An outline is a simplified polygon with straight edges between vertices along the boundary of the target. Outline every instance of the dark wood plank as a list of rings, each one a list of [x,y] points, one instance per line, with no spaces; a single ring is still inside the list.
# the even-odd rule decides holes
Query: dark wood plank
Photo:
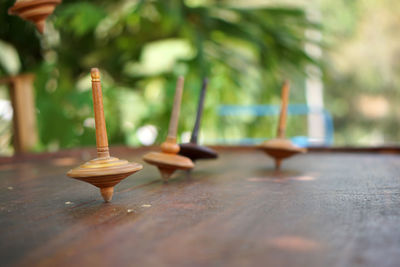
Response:
[[[249,150],[219,149],[220,160],[199,162],[193,173],[178,172],[168,184],[163,184],[156,169],[146,164],[144,170],[121,182],[117,187],[112,204],[104,204],[96,187],[65,177],[65,171],[81,162],[79,158],[68,157],[34,161],[25,161],[0,165],[0,254],[2,265],[43,266],[99,265],[148,266],[249,266],[397,266],[400,261],[400,155],[336,153],[311,153],[295,157],[283,163],[284,172],[273,172],[273,162],[261,152]],[[143,151],[122,150],[112,151],[113,155],[139,162]]]

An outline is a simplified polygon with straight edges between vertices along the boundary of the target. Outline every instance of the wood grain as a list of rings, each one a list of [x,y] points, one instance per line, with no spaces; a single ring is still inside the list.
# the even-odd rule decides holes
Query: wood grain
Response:
[[[189,176],[184,172],[176,172],[176,178],[163,185],[155,168],[146,168],[132,179],[127,179],[115,188],[117,192],[113,203],[105,204],[98,197],[97,189],[85,183],[78,183],[64,176],[65,171],[75,164],[71,158],[61,158],[56,154],[46,160],[28,161],[0,166],[0,256],[4,266],[16,265],[23,266],[110,266],[334,266],[397,266],[400,261],[400,181],[398,177],[400,166],[400,155],[336,153],[310,153],[296,157],[286,162],[286,171],[274,172],[272,161],[265,158],[262,153],[248,149],[231,149],[217,148],[221,160],[198,162],[198,169]],[[116,148],[112,151],[120,157],[138,161],[144,150],[136,151]]]

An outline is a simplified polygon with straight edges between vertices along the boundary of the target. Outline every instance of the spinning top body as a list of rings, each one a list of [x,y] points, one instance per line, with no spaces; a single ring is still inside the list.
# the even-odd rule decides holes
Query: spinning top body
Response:
[[[166,141],[161,146],[162,152],[151,152],[146,154],[143,158],[143,160],[150,164],[157,166],[161,174],[163,179],[167,180],[177,169],[184,170],[190,169],[194,167],[193,162],[189,158],[182,156],[176,154],[179,150],[179,146],[176,144],[176,140],[170,137],[168,137]]]
[[[92,69],[91,73],[92,77],[92,87],[95,115],[96,135],[97,153],[98,157],[85,163],[82,165],[69,171],[67,174],[69,177],[87,182],[99,188],[103,197],[106,202],[111,201],[115,185],[128,176],[142,169],[142,165],[137,163],[129,163],[128,161],[119,159],[114,157],[110,157],[108,145],[108,141],[103,108],[101,87],[100,80],[100,75],[98,69]]]
[[[266,141],[259,145],[258,148],[262,150],[267,154],[273,158],[274,158],[275,162],[276,169],[280,169],[280,166],[283,159],[287,158],[299,153],[304,153],[307,151],[305,148],[301,148],[295,145],[289,140],[285,138],[286,122],[287,110],[289,94],[289,82],[286,80],[282,88],[282,101],[277,134],[278,138]]]
[[[22,19],[33,22],[36,26],[39,32],[42,33],[44,32],[45,21],[48,16],[53,13],[56,6],[61,3],[61,0],[17,0],[13,6],[7,11],[11,15],[19,15]]]
[[[286,158],[290,157],[298,153],[305,153],[307,149],[299,147],[293,144],[290,140],[279,138],[275,139],[269,140],[259,145],[259,148],[263,150],[264,152],[270,156],[275,159],[276,166],[276,170],[280,168],[281,161]]]
[[[194,161],[196,160],[203,159],[214,159],[218,158],[218,156],[217,152],[212,149],[208,147],[199,145],[195,143],[182,143],[184,144],[180,144],[180,150],[179,154],[187,157]]]
[[[129,163],[128,161],[119,159],[114,157],[104,157],[91,160],[76,168],[69,171],[67,174],[69,177],[87,182],[99,188],[103,197],[103,199],[107,202],[111,201],[114,190],[114,186],[127,177],[132,174],[142,169],[142,165],[135,163]]]
[[[204,103],[204,101],[208,80],[204,78],[199,100],[198,107],[195,124],[190,141],[189,143],[184,143],[179,145],[180,149],[179,154],[187,157],[194,161],[200,159],[214,159],[218,157],[218,155],[213,149],[203,146],[197,144],[198,139],[198,135],[202,114]]]
[[[176,144],[176,136],[177,126],[179,115],[180,105],[183,88],[183,77],[179,77],[177,84],[174,100],[174,103],[169,127],[168,136],[165,142],[161,146],[162,152],[151,152],[146,154],[143,158],[144,161],[150,164],[157,166],[164,180],[168,180],[169,177],[178,169],[185,170],[193,168],[194,166],[193,162],[188,158],[183,156],[177,155],[180,149],[179,145]]]

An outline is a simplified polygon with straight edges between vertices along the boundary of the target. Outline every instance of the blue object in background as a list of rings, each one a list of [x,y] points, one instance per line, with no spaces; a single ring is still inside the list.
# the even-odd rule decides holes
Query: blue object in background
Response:
[[[274,105],[253,105],[249,106],[227,105],[221,105],[218,112],[219,116],[241,116],[245,115],[260,116],[278,116],[280,111],[280,106]],[[317,107],[311,107],[304,104],[290,104],[288,107],[288,115],[307,115],[313,113],[322,115],[324,119],[325,133],[324,139],[322,145],[329,146],[333,144],[334,138],[334,129],[333,120],[331,114],[325,109]],[[292,142],[301,147],[308,147],[313,145],[309,137],[305,136],[297,136],[290,138]],[[268,139],[264,138],[242,138],[238,140],[238,144],[248,145],[252,145],[260,143]],[[226,140],[218,140],[218,143],[227,143]]]

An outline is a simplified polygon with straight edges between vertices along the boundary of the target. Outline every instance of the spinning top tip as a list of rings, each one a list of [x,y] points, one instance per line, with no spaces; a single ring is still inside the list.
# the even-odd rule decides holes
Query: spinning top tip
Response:
[[[163,180],[167,181],[172,175],[175,171],[175,169],[167,168],[159,168],[159,170],[163,179]]]
[[[280,170],[281,166],[282,159],[275,159],[275,170],[278,170],[276,171]]]
[[[38,31],[42,34],[44,33],[45,25],[45,20],[39,20],[41,21],[37,21],[35,24],[36,27]]]
[[[100,191],[103,198],[105,202],[110,202],[112,200],[114,189],[114,187],[104,187],[106,188],[101,188]]]

